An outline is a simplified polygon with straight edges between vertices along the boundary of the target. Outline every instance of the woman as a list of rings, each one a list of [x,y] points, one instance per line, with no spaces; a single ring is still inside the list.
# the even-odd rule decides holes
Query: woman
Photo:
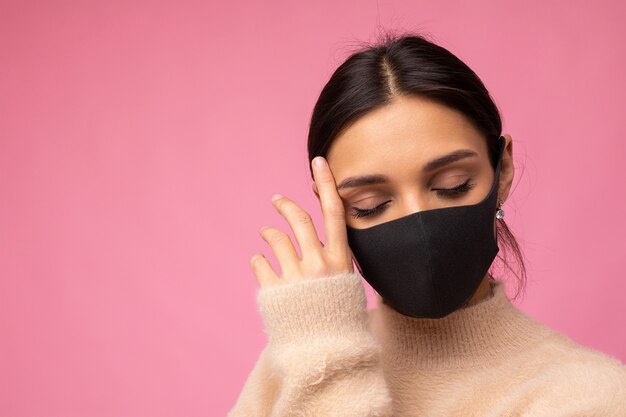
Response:
[[[261,254],[253,256],[250,263],[260,285],[257,299],[269,340],[228,416],[626,416],[626,367],[617,359],[580,345],[535,320],[511,304],[504,291],[504,281],[494,277],[492,261],[497,258],[509,269],[506,253],[512,253],[520,268],[519,281],[522,288],[526,278],[521,253],[505,222],[502,206],[507,200],[514,175],[512,136],[502,135],[499,111],[478,76],[452,53],[418,35],[388,36],[380,43],[352,54],[335,72],[320,94],[312,115],[308,146],[315,192],[322,207],[327,243],[320,242],[309,214],[288,198],[276,194],[272,204],[289,223],[303,255],[300,259],[290,238],[278,228],[264,227],[260,232],[280,260],[281,277]],[[361,276],[377,291],[378,308],[368,311]],[[353,259],[360,273],[353,270]]]

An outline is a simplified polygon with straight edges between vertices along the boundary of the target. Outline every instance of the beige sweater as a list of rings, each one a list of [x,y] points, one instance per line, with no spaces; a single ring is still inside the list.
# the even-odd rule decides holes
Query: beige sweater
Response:
[[[491,297],[439,319],[426,319],[403,316],[379,300],[377,309],[368,310],[361,277],[354,271],[259,290],[257,299],[268,340],[228,417],[285,416],[418,416],[423,417],[480,416],[551,417],[626,416],[626,368],[618,359],[582,346],[531,318],[512,304],[505,294],[503,281],[493,281]]]

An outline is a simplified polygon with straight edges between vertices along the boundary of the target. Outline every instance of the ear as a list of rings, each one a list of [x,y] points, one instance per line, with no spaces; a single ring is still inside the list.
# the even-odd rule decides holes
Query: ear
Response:
[[[511,135],[506,134],[504,135],[506,142],[505,148],[500,169],[499,192],[499,197],[503,202],[507,200],[514,176],[513,153],[513,144]]]
[[[316,196],[319,202],[320,198],[319,193],[318,193],[316,184],[314,181],[312,185],[312,190],[313,192]]]

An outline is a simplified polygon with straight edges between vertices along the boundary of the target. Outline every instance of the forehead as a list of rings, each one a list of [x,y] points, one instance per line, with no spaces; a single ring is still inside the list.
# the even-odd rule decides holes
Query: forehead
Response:
[[[389,104],[374,110],[362,116],[334,140],[326,157],[336,180],[352,175],[370,173],[374,170],[381,172],[389,172],[404,165],[421,166],[430,160],[444,154],[461,148],[474,150],[481,155],[487,157],[487,146],[484,137],[464,115],[458,111],[428,99],[415,96],[402,96],[396,98]]]

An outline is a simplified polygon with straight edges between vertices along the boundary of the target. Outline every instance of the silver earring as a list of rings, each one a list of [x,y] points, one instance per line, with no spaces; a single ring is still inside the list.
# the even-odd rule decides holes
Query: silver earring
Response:
[[[501,209],[503,202],[502,200],[498,198],[498,207],[495,215],[496,219],[500,220],[501,219],[503,218],[505,214],[504,210]]]

